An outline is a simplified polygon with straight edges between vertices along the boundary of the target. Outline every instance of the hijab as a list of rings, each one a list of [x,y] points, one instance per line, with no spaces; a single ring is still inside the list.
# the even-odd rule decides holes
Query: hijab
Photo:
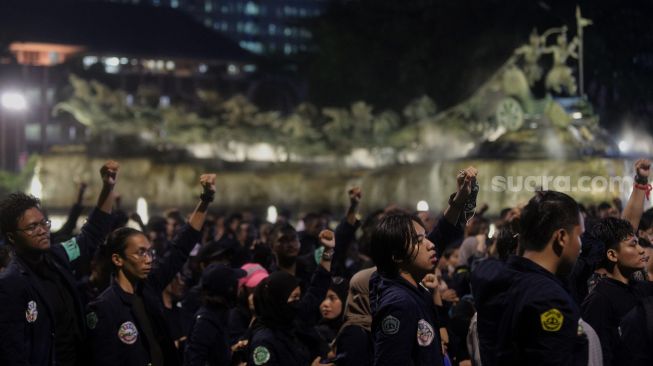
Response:
[[[345,321],[341,329],[351,325],[356,326],[360,326],[368,332],[371,331],[372,318],[369,297],[369,280],[373,273],[377,271],[375,266],[358,272],[351,278],[350,282],[348,295],[344,313]]]
[[[288,298],[295,288],[299,286],[299,280],[295,277],[283,271],[277,271],[261,281],[256,288],[254,292],[254,306],[258,321],[265,326],[271,329],[289,330],[293,327],[293,323],[298,311],[298,301],[288,302]]]

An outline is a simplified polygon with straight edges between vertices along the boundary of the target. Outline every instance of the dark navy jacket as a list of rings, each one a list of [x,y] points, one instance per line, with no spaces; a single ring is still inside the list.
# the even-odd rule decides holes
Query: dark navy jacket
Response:
[[[618,365],[616,358],[619,348],[621,347],[619,326],[624,316],[630,311],[638,305],[638,299],[642,297],[635,284],[628,285],[611,278],[602,278],[591,293],[587,297],[581,305],[583,319],[592,326],[596,332],[601,342],[604,365]]]
[[[19,257],[15,256],[0,277],[0,365],[6,366],[23,365],[55,365],[54,328],[53,313],[39,279]],[[75,302],[75,311],[80,322],[84,321],[83,305],[72,273],[72,266],[81,261],[88,261],[111,230],[111,215],[95,209],[89,216],[79,235],[64,243],[51,245],[50,250],[45,254],[50,262],[61,275],[64,283],[69,290]],[[85,324],[80,324],[80,329],[86,329]],[[84,356],[79,355],[78,362]]]
[[[620,326],[620,340],[622,347],[616,356],[616,364],[624,366],[653,365],[653,361],[653,330],[653,297],[647,296],[638,300],[638,305],[625,315],[622,320]]]
[[[490,257],[484,260],[479,261],[475,269],[472,273],[471,282],[472,293],[477,313],[477,324],[479,348],[481,359],[483,365],[492,366],[497,365],[496,358],[496,348],[499,324],[505,309],[506,299],[508,292],[518,272],[510,268],[503,262],[498,259]]]
[[[266,327],[260,324],[254,326],[253,334],[248,346],[248,365],[287,366],[302,366],[309,365],[315,357],[326,355],[317,342],[321,340],[315,331],[314,326],[320,318],[319,305],[326,295],[331,279],[330,273],[319,265],[312,278],[311,283],[307,291],[300,300],[299,311],[292,330],[287,331],[275,330]],[[264,347],[269,357],[262,357],[261,353]]]
[[[184,365],[189,366],[227,366],[231,364],[231,346],[228,334],[226,329],[228,309],[214,307],[202,306],[196,314],[192,325],[184,355]]]
[[[370,305],[373,316],[372,329],[372,334],[374,354],[372,365],[443,365],[443,360],[439,333],[440,323],[431,292],[420,286],[414,286],[399,276],[390,278],[376,273],[370,278]],[[459,226],[450,224],[443,216],[428,237],[435,245],[436,255],[441,256],[446,247],[459,240],[464,233]]]
[[[496,365],[586,365],[588,356],[588,344],[586,336],[579,329],[580,310],[559,279],[541,266],[526,258],[513,256],[507,260],[507,269],[517,273],[505,297],[504,310],[498,323],[496,353]],[[481,311],[478,319],[482,317]]]
[[[374,343],[374,358],[372,364],[376,366],[389,365],[404,365],[408,366],[429,365],[443,365],[443,357],[441,351],[441,342],[439,334],[439,324],[436,307],[431,292],[419,285],[415,286],[399,276],[392,278],[379,275],[378,272],[373,274],[370,280],[370,303],[373,316],[372,327],[372,336]]]
[[[373,345],[370,332],[369,332],[360,326],[350,325],[341,329],[341,330],[336,339],[336,347],[338,354],[343,358],[337,362],[337,366],[368,366],[372,364],[373,352]]]
[[[149,351],[144,340],[144,333],[135,316],[132,307],[134,295],[124,292],[115,281],[94,301],[90,303],[86,314],[89,331],[89,342],[91,346],[93,365],[98,366],[106,365],[137,366],[146,366],[150,361]],[[185,263],[191,250],[201,238],[201,233],[188,225],[181,231],[170,248],[150,273],[147,279],[139,284],[136,289],[141,296],[154,333],[161,348],[166,365],[178,365],[180,361],[163,317],[163,304],[161,298],[162,291],[172,280]]]

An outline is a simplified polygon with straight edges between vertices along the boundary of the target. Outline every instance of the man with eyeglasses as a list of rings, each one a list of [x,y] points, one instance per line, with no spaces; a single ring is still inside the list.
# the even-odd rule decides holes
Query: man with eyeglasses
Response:
[[[153,247],[147,236],[142,232],[131,228],[120,228],[111,233],[101,249],[101,260],[110,261],[114,274],[111,286],[100,295],[97,300],[90,303],[86,315],[92,359],[91,366],[146,366],[171,366],[180,364],[178,354],[165,322],[163,304],[161,294],[165,288],[182,268],[194,246],[201,240],[201,232],[206,216],[209,203],[214,200],[216,175],[212,174],[205,174],[200,177],[200,183],[203,189],[200,200],[187,225],[180,229],[170,247],[162,257],[157,259],[157,266],[153,266]]]
[[[103,183],[97,206],[89,216],[79,235],[61,244],[50,244],[50,221],[44,213],[37,198],[21,193],[12,193],[0,202],[0,230],[15,254],[10,264],[0,277],[0,365],[86,365],[82,344],[85,337],[84,308],[73,277],[73,269],[91,259],[95,251],[109,233],[111,226],[111,211],[114,200],[113,191],[119,166],[115,161],[108,161],[100,170]]]

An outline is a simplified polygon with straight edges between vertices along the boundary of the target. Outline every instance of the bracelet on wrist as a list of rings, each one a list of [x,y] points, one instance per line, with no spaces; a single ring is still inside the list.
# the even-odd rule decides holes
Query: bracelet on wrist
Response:
[[[637,189],[645,191],[645,195],[647,200],[650,200],[650,194],[653,189],[653,187],[649,183],[643,184],[636,183],[633,185],[634,189]]]
[[[215,192],[209,191],[204,191],[200,196],[200,200],[203,202],[210,203],[208,202],[213,202],[215,194]]]
[[[634,179],[635,183],[644,185],[647,184],[648,184],[648,177],[643,177],[637,174],[634,177]]]
[[[332,249],[326,249],[322,254],[321,259],[325,261],[331,261],[334,254],[334,250]]]

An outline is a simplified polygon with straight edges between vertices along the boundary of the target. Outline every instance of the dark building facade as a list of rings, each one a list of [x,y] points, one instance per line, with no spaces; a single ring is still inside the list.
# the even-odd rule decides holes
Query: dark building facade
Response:
[[[332,0],[275,0],[271,1],[257,0],[87,0],[91,1],[107,1],[134,4],[146,4],[159,7],[168,7],[182,10],[192,15],[206,26],[220,32],[236,42],[243,48],[258,54],[271,54],[290,55],[310,50],[312,43],[312,35],[305,25],[312,18],[317,17],[324,13]]]
[[[6,1],[0,2],[0,103],[0,169],[18,171],[31,153],[48,151],[53,145],[70,146],[84,141],[84,126],[69,116],[53,117],[53,107],[70,93],[70,75],[89,80],[96,80],[105,85],[125,92],[127,105],[142,86],[154,86],[160,93],[159,105],[163,107],[180,99],[192,102],[200,89],[214,90],[224,95],[247,92],[256,68],[256,58],[231,40],[203,26],[188,15],[173,9],[73,1]]]

